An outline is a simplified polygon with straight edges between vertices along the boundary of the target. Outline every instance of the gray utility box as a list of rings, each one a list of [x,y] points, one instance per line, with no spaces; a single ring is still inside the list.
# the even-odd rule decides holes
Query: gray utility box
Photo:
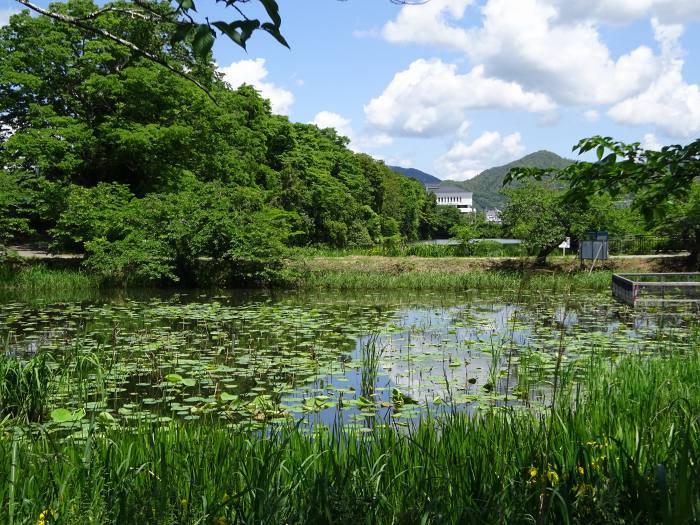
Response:
[[[602,232],[590,232],[585,235],[579,246],[579,256],[581,260],[607,260],[609,255],[608,244],[608,232],[600,231]]]

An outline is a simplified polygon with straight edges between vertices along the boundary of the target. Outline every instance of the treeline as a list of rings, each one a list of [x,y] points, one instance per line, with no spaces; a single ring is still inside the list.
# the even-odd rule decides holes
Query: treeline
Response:
[[[202,260],[213,259],[226,280],[269,281],[280,277],[285,247],[319,244],[340,247],[417,239],[433,235],[437,221],[435,199],[426,194],[421,184],[389,170],[383,163],[347,149],[347,140],[331,129],[296,123],[271,112],[269,102],[247,85],[235,90],[223,81],[212,60],[198,60],[187,42],[171,43],[175,26],[119,15],[119,3],[105,5],[116,9],[98,18],[99,26],[114,34],[124,34],[206,88],[208,94],[191,82],[113,42],[44,16],[15,15],[0,31],[0,177],[0,244],[39,236],[50,239],[52,249],[86,252],[86,264],[105,276],[120,280],[170,281],[195,276]],[[78,0],[56,5],[65,13],[80,18],[96,8],[93,2]]]

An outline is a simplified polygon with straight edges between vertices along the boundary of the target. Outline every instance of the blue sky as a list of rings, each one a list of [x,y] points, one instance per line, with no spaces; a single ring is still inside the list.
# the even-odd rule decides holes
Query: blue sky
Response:
[[[700,0],[431,0],[424,5],[398,6],[387,0],[280,0],[282,31],[292,47],[286,50],[266,34],[255,34],[246,52],[221,38],[214,48],[216,62],[232,84],[251,83],[272,100],[273,108],[296,121],[334,127],[351,138],[352,147],[394,164],[415,167],[442,178],[463,179],[536,150],[547,149],[571,157],[571,148],[580,138],[600,133],[627,141],[638,141],[652,148],[665,144],[688,142],[700,133],[700,30]],[[20,6],[12,0],[0,0],[0,22]]]

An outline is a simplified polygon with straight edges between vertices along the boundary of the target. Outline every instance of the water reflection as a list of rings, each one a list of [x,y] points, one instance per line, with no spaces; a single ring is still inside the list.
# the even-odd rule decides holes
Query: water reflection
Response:
[[[373,294],[305,293],[242,291],[213,295],[191,292],[122,295],[78,302],[47,304],[16,301],[0,304],[0,333],[8,353],[26,358],[43,349],[53,354],[57,372],[72,375],[55,396],[56,405],[76,407],[86,403],[92,411],[108,411],[121,420],[222,417],[236,425],[256,425],[293,418],[307,418],[310,423],[342,423],[361,427],[412,420],[423,410],[473,410],[483,406],[515,403],[533,407],[545,401],[558,350],[564,352],[567,367],[591,353],[606,355],[657,350],[661,340],[682,348],[687,325],[697,319],[697,312],[688,310],[635,310],[613,301],[608,294],[583,294],[567,298],[533,295],[517,298],[488,295],[427,293]],[[86,371],[81,364],[87,355],[99,365]]]

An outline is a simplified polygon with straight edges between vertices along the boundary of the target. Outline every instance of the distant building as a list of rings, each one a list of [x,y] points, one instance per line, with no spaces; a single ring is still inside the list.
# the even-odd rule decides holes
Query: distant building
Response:
[[[502,221],[500,215],[501,211],[497,209],[494,209],[486,211],[485,216],[485,220],[488,222],[500,224]]]
[[[451,206],[456,207],[462,213],[471,213],[475,211],[473,207],[472,193],[461,188],[452,185],[432,184],[427,184],[426,191],[435,195],[436,199],[438,205]]]

